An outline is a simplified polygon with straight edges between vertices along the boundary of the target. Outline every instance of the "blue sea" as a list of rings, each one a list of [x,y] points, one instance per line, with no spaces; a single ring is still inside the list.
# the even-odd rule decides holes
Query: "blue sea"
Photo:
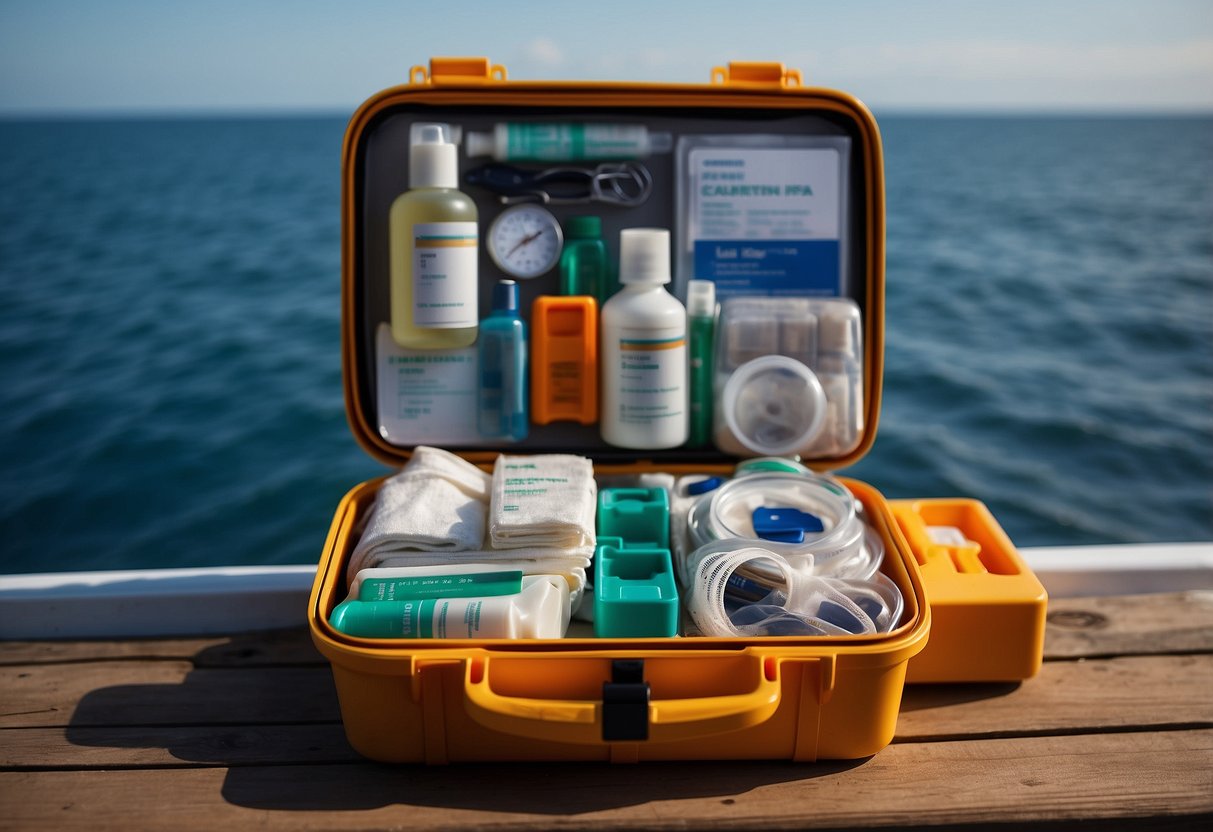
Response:
[[[345,119],[337,118],[0,121],[0,509],[1,571],[12,573],[120,568],[316,562],[336,504],[348,487],[385,470],[359,450],[345,423],[339,352],[339,155]],[[888,249],[887,360],[880,433],[870,455],[847,471],[893,496],[973,496],[986,502],[1018,545],[1213,540],[1213,118],[897,117],[881,118],[887,173]]]

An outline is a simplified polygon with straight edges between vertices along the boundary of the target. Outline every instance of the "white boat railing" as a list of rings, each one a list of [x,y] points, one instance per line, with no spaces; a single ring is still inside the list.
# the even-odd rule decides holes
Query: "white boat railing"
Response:
[[[50,573],[0,576],[0,639],[52,639],[201,636],[300,626],[303,622],[316,567],[312,565],[290,565]],[[1027,548],[1018,549],[1052,597],[1135,594],[1213,589],[1213,543],[1185,543]]]

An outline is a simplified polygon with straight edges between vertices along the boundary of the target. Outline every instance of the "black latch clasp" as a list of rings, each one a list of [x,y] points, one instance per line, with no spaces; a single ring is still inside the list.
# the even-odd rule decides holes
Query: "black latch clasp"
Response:
[[[613,660],[612,665],[612,681],[603,683],[602,736],[604,741],[640,741],[648,739],[648,708],[650,697],[650,686],[644,679],[644,660]]]

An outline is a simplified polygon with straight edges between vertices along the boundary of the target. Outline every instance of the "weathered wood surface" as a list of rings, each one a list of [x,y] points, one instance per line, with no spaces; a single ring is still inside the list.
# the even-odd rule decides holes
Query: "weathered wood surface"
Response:
[[[1046,633],[1045,657],[1051,659],[1170,653],[1213,653],[1213,591],[1194,590],[1186,592],[1150,595],[1050,600]]]
[[[641,829],[842,827],[879,825],[1062,826],[1150,819],[1150,827],[1199,828],[1213,820],[1213,594],[1195,592],[1170,595],[1066,600],[1051,603],[1044,668],[1038,677],[1020,685],[930,685],[907,688],[894,744],[869,760],[815,764],[698,762],[632,766],[526,764],[506,766],[390,767],[363,762],[345,743],[329,671],[303,630],[222,638],[105,642],[0,642],[0,828],[263,828],[568,829],[572,827]]]
[[[12,826],[130,827],[188,829],[244,828],[277,829],[469,829],[523,830],[584,828],[641,829],[767,829],[913,824],[924,825],[1141,818],[1192,820],[1210,808],[1208,760],[1213,751],[1213,731],[1095,735],[1080,743],[1061,737],[893,745],[867,761],[810,765],[701,763],[651,766],[557,765],[466,766],[404,769],[363,764],[0,773],[0,810]]]

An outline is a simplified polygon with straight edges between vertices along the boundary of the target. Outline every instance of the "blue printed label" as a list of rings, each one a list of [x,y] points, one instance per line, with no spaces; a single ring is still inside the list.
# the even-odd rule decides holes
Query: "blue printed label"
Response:
[[[714,281],[718,298],[741,294],[835,296],[839,293],[840,249],[838,240],[758,241],[700,240],[694,246],[695,278]]]

